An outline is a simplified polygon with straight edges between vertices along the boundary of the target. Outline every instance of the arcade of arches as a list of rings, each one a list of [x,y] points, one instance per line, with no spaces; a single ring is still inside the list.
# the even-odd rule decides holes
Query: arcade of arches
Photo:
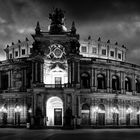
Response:
[[[116,126],[123,125],[127,126],[134,125],[140,125],[140,112],[139,107],[137,108],[133,108],[135,107],[128,105],[123,106],[125,107],[116,104],[112,104],[111,106],[110,102],[108,105],[102,103],[94,105],[90,105],[87,103],[83,103],[85,104],[81,104],[81,125],[84,126],[90,126],[88,125],[97,126],[104,126],[111,125]]]
[[[136,78],[137,79],[133,79],[127,76],[125,76],[125,78],[121,80],[119,76],[117,75],[112,75],[110,80],[108,81],[111,81],[107,83],[107,79],[105,74],[100,73],[94,76],[96,77],[92,78],[88,72],[83,72],[81,75],[81,86],[82,90],[84,88],[89,88],[93,85],[91,84],[94,83],[94,86],[96,82],[97,89],[107,89],[107,87],[110,87],[112,89],[112,93],[114,91],[121,91],[121,89],[123,89],[127,92],[132,92],[132,88],[136,93],[140,93],[140,80]],[[108,85],[106,84],[111,83]],[[124,84],[123,82],[124,80]],[[95,81],[92,81],[93,80]]]

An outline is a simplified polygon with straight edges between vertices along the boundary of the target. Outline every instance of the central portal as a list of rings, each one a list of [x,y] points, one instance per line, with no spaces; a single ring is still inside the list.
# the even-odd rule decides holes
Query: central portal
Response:
[[[63,124],[63,103],[61,99],[62,98],[60,98],[56,96],[49,98],[46,105],[47,107],[46,106],[46,111],[47,115],[46,113],[47,119],[47,126],[62,126]]]

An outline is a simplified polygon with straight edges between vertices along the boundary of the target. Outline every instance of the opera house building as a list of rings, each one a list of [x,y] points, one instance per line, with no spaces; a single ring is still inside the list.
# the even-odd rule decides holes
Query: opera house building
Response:
[[[110,40],[104,42],[100,37],[98,40],[94,40],[89,36],[87,40],[80,40],[80,36],[76,30],[74,21],[68,31],[64,22],[64,13],[61,9],[56,9],[51,13],[49,14],[50,24],[46,30],[47,31],[42,31],[39,22],[37,23],[34,34],[32,34],[33,41],[26,39],[23,41],[18,40],[17,43],[12,43],[5,48],[6,60],[0,62],[0,126],[5,127],[26,127],[27,125],[31,127],[75,127],[95,127],[140,127],[140,66],[126,62],[126,46],[110,42]]]

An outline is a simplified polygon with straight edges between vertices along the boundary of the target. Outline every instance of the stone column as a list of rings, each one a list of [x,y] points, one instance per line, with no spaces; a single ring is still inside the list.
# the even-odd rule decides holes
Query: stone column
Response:
[[[75,64],[76,63],[72,62],[72,83],[75,84]]]
[[[1,70],[0,73],[0,90],[1,88],[1,82],[2,84],[1,75]]]
[[[132,94],[135,95],[136,93],[136,85],[135,78],[135,74],[132,74]]]
[[[78,62],[78,82],[80,85],[80,62]]]
[[[107,91],[109,94],[110,90],[110,84],[111,86],[110,79],[111,79],[110,75],[110,71],[111,70],[107,69]]]
[[[124,94],[125,92],[125,77],[124,72],[121,71],[120,74],[120,81],[121,87],[120,85],[121,89],[121,94]]]
[[[38,82],[38,64],[39,63],[35,62],[35,82]]]
[[[43,83],[43,76],[44,78],[43,69],[43,63],[41,63],[41,74],[40,72],[41,77],[40,82]]]
[[[94,68],[94,91],[97,91],[97,69]]]
[[[91,90],[94,91],[94,70],[95,69],[91,68]]]
[[[26,75],[27,77],[26,73],[26,69],[24,69],[24,85],[26,88]]]
[[[9,70],[8,73],[8,88],[11,88],[11,70]]]
[[[71,84],[71,64],[72,63],[68,62],[68,83]]]

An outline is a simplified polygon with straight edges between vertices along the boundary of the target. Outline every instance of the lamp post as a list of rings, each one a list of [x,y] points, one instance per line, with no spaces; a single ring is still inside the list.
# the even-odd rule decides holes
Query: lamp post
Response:
[[[31,122],[31,117],[32,109],[30,108],[28,109],[27,110],[27,122],[26,127],[29,128],[30,128]]]

